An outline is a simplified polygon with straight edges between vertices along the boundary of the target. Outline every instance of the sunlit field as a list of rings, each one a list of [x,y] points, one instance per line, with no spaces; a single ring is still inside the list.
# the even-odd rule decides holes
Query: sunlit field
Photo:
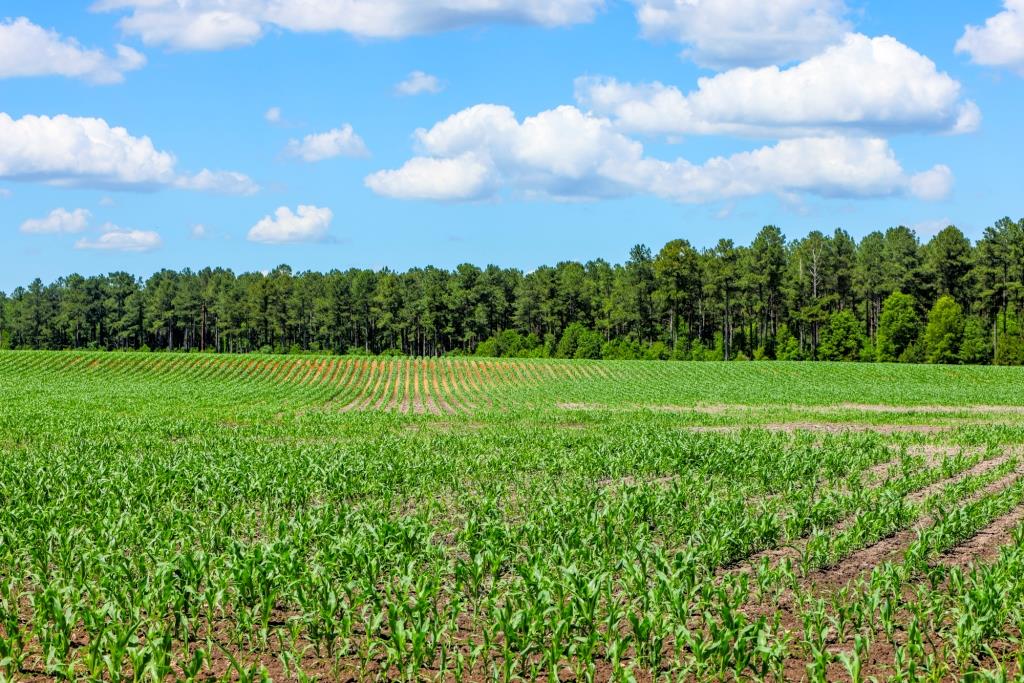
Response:
[[[995,681],[1024,673],[1024,372],[1015,368],[793,363],[692,363],[28,352],[5,352],[0,364],[0,680],[528,680],[951,680],[972,674]]]

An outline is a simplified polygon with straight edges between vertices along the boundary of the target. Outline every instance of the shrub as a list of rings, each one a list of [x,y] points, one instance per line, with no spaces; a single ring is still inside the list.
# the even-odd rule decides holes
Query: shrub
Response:
[[[876,343],[878,360],[891,362],[903,358],[910,345],[916,341],[920,333],[920,320],[917,314],[913,297],[896,290],[883,303]]]
[[[793,361],[802,359],[802,355],[799,348],[799,344],[797,340],[792,334],[786,324],[781,324],[776,334],[776,358],[779,360]]]
[[[859,359],[863,343],[863,335],[859,321],[850,311],[844,310],[832,315],[822,333],[821,340],[818,350],[818,355],[821,360],[844,361],[855,361]]]
[[[927,362],[946,364],[957,363],[960,358],[960,352],[963,342],[965,326],[961,307],[948,295],[939,298],[929,313],[927,326],[925,331],[924,342]]]
[[[644,357],[649,360],[668,360],[671,356],[672,352],[665,343],[661,341],[657,341],[652,344],[645,350]]]
[[[967,364],[983,364],[991,362],[992,356],[991,338],[986,325],[983,320],[976,317],[969,317],[965,324],[963,338],[959,353],[959,362]]]

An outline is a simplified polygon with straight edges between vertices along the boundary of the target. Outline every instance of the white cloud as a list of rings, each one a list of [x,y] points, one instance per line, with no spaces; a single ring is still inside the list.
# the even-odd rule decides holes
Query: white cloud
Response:
[[[402,199],[469,200],[482,197],[494,191],[491,167],[468,154],[453,158],[435,158],[417,157],[409,160],[400,169],[381,171],[373,174],[366,179],[367,186],[379,195]]]
[[[149,138],[132,136],[124,127],[111,127],[105,120],[98,118],[83,118],[60,115],[54,117],[29,115],[14,119],[0,111],[0,177],[13,180],[40,181],[63,186],[145,190],[166,187],[227,192],[251,193],[255,187],[251,180],[239,173],[203,171],[194,176],[179,175],[176,171],[176,160],[172,154],[156,149]]]
[[[100,0],[92,6],[97,11],[127,10],[131,13],[119,22],[124,32],[139,36],[146,44],[163,45],[182,50],[212,50],[253,44],[271,27],[301,32],[341,31],[363,38],[398,38],[491,23],[531,24],[549,27],[589,22],[604,4],[604,0],[187,0]]]
[[[953,179],[948,168],[938,167],[919,175],[906,174],[885,139],[866,137],[825,136],[788,139],[771,146],[695,164],[683,159],[667,161],[645,156],[642,144],[620,133],[610,121],[565,105],[518,121],[510,108],[493,105],[477,105],[453,115],[430,129],[415,132],[419,155],[397,169],[380,171],[365,178],[368,187],[380,195],[404,199],[472,200],[496,197],[506,190],[526,198],[589,199],[645,194],[682,202],[695,203],[763,194],[806,193],[826,197],[867,197],[910,195],[933,199],[948,191]]]
[[[176,0],[101,0],[93,5],[95,10],[130,9],[132,13],[120,21],[120,27],[126,33],[140,37],[146,45],[164,45],[177,50],[215,50],[252,44],[263,36],[262,16],[266,2],[250,0],[190,0],[183,2]]]
[[[362,139],[349,124],[345,124],[339,128],[322,133],[306,135],[302,140],[294,139],[290,140],[285,151],[288,156],[299,158],[307,162],[315,162],[340,156],[353,157],[363,157],[368,156],[368,149]]]
[[[204,239],[208,234],[208,230],[206,226],[202,224],[194,224],[190,230],[190,237],[194,239]]]
[[[297,213],[293,213],[290,208],[283,206],[278,208],[273,216],[265,216],[248,231],[248,240],[255,242],[275,244],[322,241],[326,236],[334,214],[330,209],[307,205],[299,205]]]
[[[0,199],[7,199],[13,195],[12,191],[6,188],[0,188]]]
[[[645,36],[672,40],[687,46],[683,54],[700,65],[718,68],[780,64],[807,58],[818,53],[825,47],[840,40],[850,27],[844,18],[846,8],[843,0],[633,0],[638,21]]]
[[[88,210],[79,208],[69,211],[63,208],[55,208],[46,217],[37,219],[28,219],[21,224],[20,231],[24,233],[41,234],[66,233],[77,233],[83,231],[87,226],[91,214]]]
[[[964,34],[958,41],[955,48],[957,53],[968,53],[975,64],[1010,68],[1024,77],[1024,0],[1004,0],[1004,11],[988,18],[983,26],[966,25]]]
[[[146,60],[141,53],[122,45],[116,46],[116,56],[110,56],[99,50],[84,49],[74,38],[65,38],[55,31],[45,29],[22,17],[0,21],[0,78],[58,75],[73,78],[80,78],[96,84],[109,84],[123,82],[125,73],[145,66]]]
[[[269,123],[278,124],[282,122],[282,112],[280,108],[276,106],[268,108],[264,115],[265,120]]]
[[[244,174],[231,171],[212,171],[204,169],[197,174],[190,176],[179,176],[173,183],[174,187],[181,189],[212,192],[221,194],[242,195],[246,196],[256,194],[260,188],[253,180]]]
[[[117,205],[114,199],[108,196],[103,196],[98,202],[100,206],[105,207],[111,207]]]
[[[82,250],[101,250],[131,252],[141,253],[154,250],[162,246],[162,240],[158,232],[128,229],[124,229],[109,223],[103,227],[104,232],[95,240],[82,238],[76,242],[75,248]]]
[[[396,85],[395,89],[398,94],[406,96],[412,96],[425,93],[434,94],[441,92],[443,88],[442,84],[436,76],[418,70],[410,73],[407,78]]]
[[[633,85],[611,79],[583,78],[576,80],[576,100],[600,114],[609,115],[625,130],[653,134],[730,134],[778,137],[818,135],[852,131],[886,132],[917,131],[968,132],[978,127],[981,113],[974,103],[961,98],[961,85],[947,74],[938,71],[933,61],[888,36],[871,38],[858,34],[847,34],[842,43],[793,67],[738,68],[699,80],[697,89],[685,95],[678,88],[657,83]]]
[[[910,193],[917,198],[929,201],[936,201],[948,197],[952,190],[954,179],[952,171],[948,166],[939,165],[930,170],[916,174],[910,180]]]
[[[79,118],[62,115],[52,117],[27,115],[15,120],[5,113],[0,113],[0,177],[19,179],[42,179],[71,185],[122,186],[157,186],[173,182],[175,161],[173,155],[156,149],[148,137],[133,137],[122,127],[111,127],[101,118]]]

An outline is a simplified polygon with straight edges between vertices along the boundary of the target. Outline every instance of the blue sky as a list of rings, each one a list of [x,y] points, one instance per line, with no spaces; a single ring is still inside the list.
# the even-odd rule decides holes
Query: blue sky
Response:
[[[223,265],[240,271],[267,269],[286,262],[297,270],[495,263],[527,269],[567,259],[620,261],[635,242],[658,247],[679,236],[703,248],[726,236],[744,244],[765,224],[778,224],[789,238],[842,226],[856,236],[898,224],[916,226],[923,237],[952,222],[973,238],[1000,216],[1024,214],[1020,204],[1020,112],[1024,106],[1024,0],[962,2],[801,0],[535,0],[109,0],[50,3],[2,0],[0,22],[0,290],[62,275]]]

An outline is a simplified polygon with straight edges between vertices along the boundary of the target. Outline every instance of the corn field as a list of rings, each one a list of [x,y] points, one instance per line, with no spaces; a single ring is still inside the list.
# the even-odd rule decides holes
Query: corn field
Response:
[[[685,363],[42,352],[4,352],[0,365],[0,681],[375,681],[1008,680],[1024,677],[1024,376],[1014,368],[792,363]]]

